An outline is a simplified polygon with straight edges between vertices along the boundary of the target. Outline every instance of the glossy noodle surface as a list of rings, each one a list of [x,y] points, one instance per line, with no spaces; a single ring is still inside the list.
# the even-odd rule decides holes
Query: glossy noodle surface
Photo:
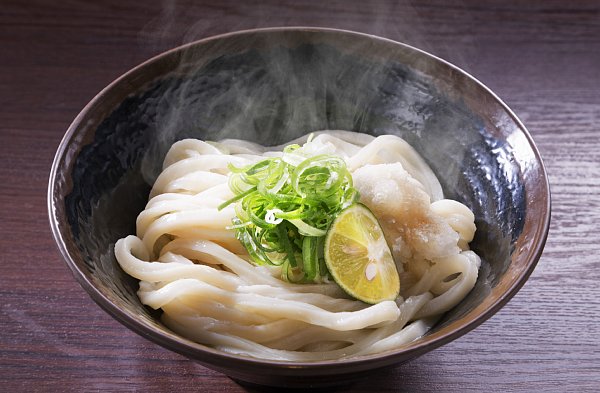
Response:
[[[344,131],[315,132],[309,143],[306,136],[290,143],[305,144],[303,149],[319,154],[332,154],[344,159],[360,194],[360,202],[369,207],[380,222],[400,274],[401,292],[396,300],[370,305],[352,299],[333,281],[316,284],[294,284],[281,280],[281,267],[254,265],[231,227],[236,212],[233,204],[218,210],[220,205],[234,196],[228,185],[229,164],[240,166],[257,162],[265,157],[282,155],[283,146],[268,148],[238,139],[210,142],[188,139],[175,143],[165,157],[163,170],[153,186],[147,206],[138,216],[136,233],[119,240],[115,246],[115,255],[123,270],[140,281],[138,295],[144,305],[163,310],[162,321],[172,330],[197,342],[231,353],[267,359],[290,361],[312,361],[344,358],[377,353],[397,348],[420,337],[430,329],[443,314],[461,301],[475,285],[481,260],[468,246],[475,233],[474,215],[469,208],[456,201],[444,199],[441,187],[433,172],[413,148],[399,137],[388,135],[376,137]]]

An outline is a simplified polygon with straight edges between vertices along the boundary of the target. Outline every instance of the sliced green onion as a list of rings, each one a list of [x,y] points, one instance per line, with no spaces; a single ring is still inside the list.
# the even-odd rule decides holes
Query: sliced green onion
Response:
[[[352,183],[352,177],[345,164],[344,160],[336,156],[324,154],[309,156],[301,146],[295,144],[284,147],[281,157],[270,157],[240,168],[229,163],[230,176],[228,184],[235,196],[218,206],[219,210],[235,203],[236,216],[230,228],[236,230],[236,236],[248,252],[254,263],[281,266],[283,279],[292,282],[322,282],[328,278],[328,273],[323,256],[324,237],[329,226],[339,212],[357,200],[358,194]]]
[[[319,229],[312,226],[300,219],[290,219],[288,221],[298,228],[300,234],[306,236],[317,236],[315,237],[325,236],[326,230]]]
[[[313,281],[317,275],[318,271],[318,252],[317,248],[318,238],[311,236],[305,236],[302,245],[302,249],[303,267],[306,277],[307,281]]]
[[[291,242],[289,238],[288,230],[287,226],[284,224],[277,227],[280,234],[280,239],[282,243],[287,256],[289,262],[292,267],[296,267],[297,263],[295,257],[295,251]]]
[[[276,216],[277,213],[283,212],[279,209],[268,209],[267,212],[265,216],[265,220],[269,223],[277,225],[278,224],[282,222],[284,220],[281,218]]]
[[[251,188],[237,195],[223,203],[218,206],[219,211],[231,204],[245,197],[245,196],[250,194],[256,190],[256,186]]]

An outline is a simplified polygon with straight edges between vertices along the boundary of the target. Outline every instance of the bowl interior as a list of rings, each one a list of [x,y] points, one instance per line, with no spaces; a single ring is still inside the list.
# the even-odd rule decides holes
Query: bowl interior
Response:
[[[399,353],[408,353],[432,342],[431,348],[462,334],[491,315],[521,286],[538,259],[548,230],[549,204],[546,176],[538,154],[526,130],[506,106],[478,82],[456,68],[419,50],[383,39],[354,33],[313,29],[275,29],[226,35],[173,50],[137,67],[104,90],[80,114],[67,133],[56,156],[50,187],[51,217],[59,246],[78,279],[100,305],[127,325],[170,347],[176,342],[178,351],[197,358],[201,347],[175,335],[159,322],[159,313],[142,306],[136,294],[138,284],[120,269],[112,253],[115,240],[135,232],[135,218],[147,202],[148,192],[161,167],[163,156],[174,141],[187,137],[209,140],[240,138],[266,145],[278,145],[314,130],[341,129],[377,135],[396,134],[408,141],[428,162],[440,180],[446,196],[463,202],[474,211],[478,230],[472,246],[484,260],[475,289],[426,336]]]

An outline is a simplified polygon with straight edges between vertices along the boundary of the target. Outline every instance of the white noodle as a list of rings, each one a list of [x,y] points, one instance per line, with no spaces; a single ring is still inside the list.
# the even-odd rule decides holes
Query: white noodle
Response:
[[[137,234],[119,240],[115,246],[116,258],[125,272],[141,281],[138,295],[144,304],[163,311],[162,321],[176,333],[226,352],[246,356],[285,361],[314,361],[344,358],[390,351],[417,339],[427,332],[440,316],[460,302],[476,283],[480,258],[467,247],[475,233],[474,214],[462,203],[444,199],[440,184],[429,167],[413,148],[400,138],[388,135],[378,137],[343,131],[315,132],[304,149],[311,154],[335,154],[345,160],[351,173],[361,170],[354,183],[361,193],[361,202],[371,208],[381,222],[401,273],[401,296],[397,300],[370,305],[351,299],[333,282],[318,284],[293,284],[282,281],[280,268],[253,265],[231,226],[235,213],[233,205],[218,211],[218,206],[233,196],[228,186],[229,163],[239,166],[255,162],[266,156],[280,156],[283,146],[268,148],[246,141],[230,140],[210,143],[189,139],[174,143],[165,158],[163,168],[153,187],[146,209],[137,217]],[[403,214],[410,210],[419,219],[407,219]],[[289,143],[305,144],[307,135]]]

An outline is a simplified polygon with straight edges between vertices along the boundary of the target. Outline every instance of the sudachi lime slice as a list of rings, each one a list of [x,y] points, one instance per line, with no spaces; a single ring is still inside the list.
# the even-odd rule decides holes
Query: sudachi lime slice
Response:
[[[335,218],[326,235],[324,255],[327,266],[334,279],[348,294],[357,299],[372,304],[387,300],[393,300],[398,296],[400,287],[399,276],[389,248],[385,240],[383,232],[376,218],[368,208],[360,203],[356,203],[345,209]]]

